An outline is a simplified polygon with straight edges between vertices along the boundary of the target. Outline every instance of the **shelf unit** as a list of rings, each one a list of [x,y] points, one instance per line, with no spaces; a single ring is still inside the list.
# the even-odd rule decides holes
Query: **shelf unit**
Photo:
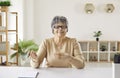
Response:
[[[81,48],[82,51],[86,61],[89,62],[109,62],[113,61],[114,57],[115,52],[116,53],[120,53],[120,41],[97,41],[99,42],[95,41],[79,41]]]
[[[1,62],[0,63],[2,63],[3,58],[1,57],[5,56],[6,57],[6,61],[5,65],[9,65],[9,57],[8,59],[9,55],[9,50],[11,49],[10,46],[9,36],[12,35],[9,33],[14,33],[15,35],[15,39],[16,37],[15,42],[16,43],[18,43],[18,13],[16,12],[9,12],[6,10],[2,11],[0,8],[0,60]],[[15,19],[14,24],[15,24],[14,29],[9,29],[9,25],[10,26],[8,22],[10,21],[10,16],[13,15]],[[16,56],[16,61],[13,63],[10,64],[14,64],[18,65],[18,53]]]

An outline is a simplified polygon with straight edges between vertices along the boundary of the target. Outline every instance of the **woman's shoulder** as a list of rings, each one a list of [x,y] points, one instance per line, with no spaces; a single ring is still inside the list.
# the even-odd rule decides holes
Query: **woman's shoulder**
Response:
[[[77,41],[77,39],[75,38],[67,37],[65,38],[69,41]]]
[[[53,38],[47,38],[42,41],[44,42],[49,42],[53,41]]]
[[[76,44],[74,45],[78,44],[78,42],[76,38],[72,38],[68,37],[67,40],[67,42],[73,44],[73,45]]]
[[[52,36],[51,38],[47,38],[43,40],[43,42],[47,43],[51,42],[50,43],[54,41],[54,38]],[[66,37],[66,40],[72,42],[76,42],[78,40],[76,38],[68,37]]]

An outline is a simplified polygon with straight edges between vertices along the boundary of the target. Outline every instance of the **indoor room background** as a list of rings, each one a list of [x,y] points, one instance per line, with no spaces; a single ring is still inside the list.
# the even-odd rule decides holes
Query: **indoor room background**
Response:
[[[120,0],[11,0],[12,5],[9,10],[11,12],[18,12],[18,33],[19,39],[24,40],[22,39],[29,40],[33,40],[39,45],[42,40],[53,36],[51,26],[51,22],[54,16],[58,15],[67,17],[68,21],[68,31],[67,36],[77,38],[78,41],[96,40],[95,39],[93,36],[95,31],[101,31],[102,33],[102,37],[101,35],[100,40],[111,41],[116,41],[114,40],[120,41],[120,35],[119,37],[120,27],[120,21],[119,23],[120,17]],[[91,3],[93,4],[95,9],[94,9],[93,13],[89,14],[85,12],[85,6],[87,3]],[[106,5],[107,4],[112,4],[114,5],[114,9],[112,13],[107,13],[105,9]],[[14,41],[14,38],[9,38],[10,42]]]
[[[51,22],[54,16],[59,15],[65,16],[68,18],[69,26],[68,24],[69,29],[67,34],[68,36],[77,38],[79,40],[95,40],[94,36],[93,38],[94,31],[98,31],[98,30],[102,31],[103,34],[100,39],[103,40],[120,40],[119,32],[120,26],[120,21],[119,23],[120,17],[120,0],[30,0],[26,0],[25,3],[25,8],[24,23],[23,27],[24,31],[24,39],[33,39],[38,43],[39,43],[44,39],[53,36],[51,28]],[[95,9],[93,13],[91,14],[87,14],[84,9],[86,3],[91,3],[94,5]],[[115,8],[113,12],[111,13],[107,13],[105,10],[105,5],[111,3],[113,4]],[[30,2],[29,3],[29,4],[26,3]],[[31,36],[30,34],[31,32]]]
[[[13,6],[10,7],[10,11],[17,11],[19,16],[19,35],[19,39],[31,39],[35,40],[38,44],[44,39],[53,36],[51,28],[51,22],[54,16],[59,15],[67,17],[69,23],[68,28],[69,29],[67,34],[68,36],[77,38],[79,40],[95,40],[94,36],[93,38],[94,31],[98,31],[98,30],[102,31],[102,35],[103,34],[100,39],[103,40],[120,40],[119,32],[120,26],[120,21],[119,23],[120,17],[120,0],[11,0]],[[86,3],[91,3],[93,4],[95,9],[94,10],[92,14],[87,14],[84,9]],[[107,13],[105,10],[106,3],[107,4],[113,4],[115,8],[113,12],[111,13]]]

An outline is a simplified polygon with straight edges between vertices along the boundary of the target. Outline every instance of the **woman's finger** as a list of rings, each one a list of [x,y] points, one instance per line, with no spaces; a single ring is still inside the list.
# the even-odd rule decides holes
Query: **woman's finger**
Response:
[[[35,59],[36,57],[37,59],[37,56],[35,52],[30,52],[30,56]]]

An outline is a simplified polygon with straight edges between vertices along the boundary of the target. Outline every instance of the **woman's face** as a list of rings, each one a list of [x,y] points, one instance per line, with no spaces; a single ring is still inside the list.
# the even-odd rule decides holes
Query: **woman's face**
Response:
[[[56,37],[65,37],[67,30],[67,26],[63,23],[60,22],[54,25],[54,27],[53,32]]]

